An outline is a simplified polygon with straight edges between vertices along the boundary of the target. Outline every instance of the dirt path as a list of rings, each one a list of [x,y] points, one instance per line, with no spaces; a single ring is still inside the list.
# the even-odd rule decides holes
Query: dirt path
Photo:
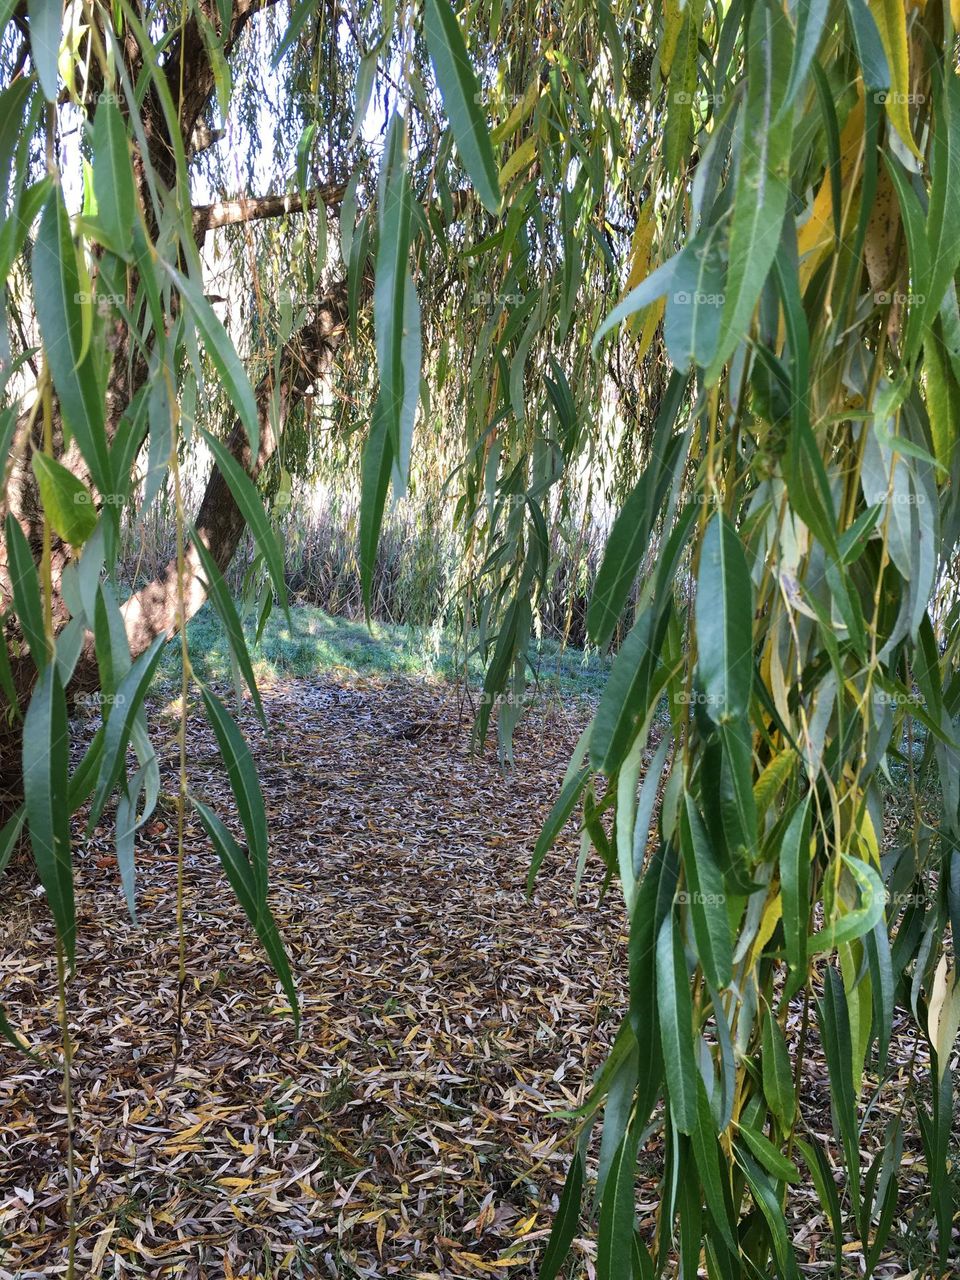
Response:
[[[187,827],[186,886],[187,971],[183,1056],[171,1071],[177,1000],[176,827],[169,801],[138,848],[138,927],[126,916],[107,826],[77,848],[79,971],[70,988],[77,1063],[80,1276],[525,1276],[543,1244],[570,1151],[562,1142],[570,1126],[550,1113],[578,1102],[585,1056],[596,1067],[622,997],[619,959],[607,969],[622,920],[616,899],[597,909],[598,877],[588,870],[578,907],[570,899],[576,841],[570,838],[547,862],[531,903],[522,891],[531,850],[579,728],[556,715],[530,716],[517,739],[517,769],[505,778],[492,752],[471,760],[468,734],[441,688],[411,682],[319,681],[276,687],[267,696],[270,735],[247,713],[242,723],[260,768],[271,824],[271,901],[297,971],[304,1018],[298,1041],[281,996],[196,820]],[[0,1048],[0,1277],[58,1274],[64,1261],[64,1135],[49,915],[21,869],[7,876],[0,954],[0,999],[42,1056],[41,1066]],[[211,733],[199,717],[189,728],[192,788],[224,815],[232,812]],[[166,789],[177,786],[172,727],[154,715]]]

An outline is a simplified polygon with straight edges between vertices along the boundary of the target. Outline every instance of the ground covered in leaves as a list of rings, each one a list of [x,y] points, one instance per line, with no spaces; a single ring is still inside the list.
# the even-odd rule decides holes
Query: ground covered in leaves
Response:
[[[261,772],[271,826],[271,902],[297,971],[304,1023],[297,1039],[285,1003],[196,819],[187,817],[184,894],[187,968],[181,1060],[172,1065],[177,1020],[176,813],[168,798],[138,850],[138,924],[130,922],[120,892],[109,823],[77,843],[78,971],[70,986],[76,1093],[81,1276],[466,1276],[528,1274],[543,1245],[569,1156],[569,1122],[552,1114],[581,1100],[585,1063],[597,1067],[622,996],[618,905],[598,905],[598,879],[588,871],[576,906],[570,895],[576,840],[563,843],[544,869],[531,902],[523,893],[530,852],[579,730],[556,705],[528,717],[517,738],[515,770],[504,775],[492,750],[472,759],[468,726],[448,685],[355,679],[278,682],[266,695],[269,734],[247,710],[240,718]],[[0,1277],[58,1274],[63,1267],[66,1119],[61,1091],[52,932],[48,914],[25,868],[14,869],[2,934],[0,1000],[41,1057],[35,1064],[4,1048],[0,1084]],[[233,812],[212,733],[199,715],[189,723],[190,787],[225,816]],[[153,719],[166,789],[176,792],[175,718],[158,708]]]
[[[299,1039],[280,990],[236,903],[198,821],[187,813],[183,894],[187,982],[182,994],[182,1050],[175,1062],[178,1021],[176,706],[152,708],[151,719],[167,793],[138,845],[138,923],[124,908],[108,822],[86,839],[77,827],[78,971],[69,986],[77,1120],[78,1277],[409,1277],[413,1280],[535,1275],[570,1156],[570,1121],[557,1113],[578,1105],[625,1008],[623,910],[616,890],[602,903],[596,861],[587,867],[576,902],[572,890],[578,845],[573,825],[544,865],[530,901],[523,892],[530,854],[586,715],[554,698],[528,713],[516,738],[516,768],[504,774],[493,751],[470,755],[470,710],[440,681],[344,675],[267,681],[267,733],[246,707],[239,717],[259,767],[271,825],[271,902],[297,972],[303,1017]],[[38,1062],[0,1046],[0,1280],[61,1275],[65,1272],[66,1113],[62,1094],[53,935],[48,911],[25,862],[7,869],[0,939],[0,1002],[37,1051]],[[806,1180],[790,1193],[793,1236],[805,1276],[832,1275],[836,1260],[824,1207]],[[188,722],[190,788],[238,828],[212,733],[200,714]],[[901,1172],[901,1225],[876,1275],[912,1275],[911,1206],[925,1201],[923,1160],[909,1143]],[[868,1156],[882,1144],[884,1123],[901,1108],[915,1063],[916,1034],[898,1017],[894,1071],[872,1107]],[[831,1149],[829,1082],[814,1031],[800,1091],[804,1122]],[[659,1140],[655,1134],[639,1156],[637,1220],[647,1234],[655,1224]],[[585,1236],[577,1241],[571,1275],[593,1280],[595,1245]],[[843,1274],[861,1274],[863,1243],[847,1236]],[[803,1015],[799,1001],[786,1030],[795,1043]]]

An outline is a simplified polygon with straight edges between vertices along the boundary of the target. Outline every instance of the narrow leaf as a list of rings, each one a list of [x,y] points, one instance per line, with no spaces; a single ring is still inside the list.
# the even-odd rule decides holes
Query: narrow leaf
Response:
[[[69,814],[65,799],[68,793],[69,729],[65,696],[55,662],[45,666],[34,689],[24,722],[22,755],[25,804],[30,841],[39,876],[55,921],[57,932],[71,968],[74,964],[76,931]]]
[[[685,1134],[692,1134],[697,1124],[698,1109],[696,1084],[697,1078],[692,1026],[692,1005],[688,975],[682,947],[672,913],[667,914],[658,933],[656,951],[656,984],[660,1030],[671,1114],[678,1129]]]
[[[696,595],[696,631],[699,675],[703,690],[707,714],[714,723],[720,724],[743,717],[748,708],[753,672],[753,646],[752,641],[753,607],[752,586],[741,542],[734,528],[722,512],[717,512],[707,527],[701,552]]]
[[[425,0],[425,31],[428,50],[436,72],[437,82],[461,158],[481,200],[490,213],[497,214],[501,204],[498,171],[487,127],[480,109],[480,88],[456,18],[447,0]]]
[[[551,1231],[540,1267],[539,1280],[554,1280],[559,1273],[578,1228],[584,1178],[584,1166],[583,1157],[579,1149],[575,1153],[567,1174],[558,1210]]]

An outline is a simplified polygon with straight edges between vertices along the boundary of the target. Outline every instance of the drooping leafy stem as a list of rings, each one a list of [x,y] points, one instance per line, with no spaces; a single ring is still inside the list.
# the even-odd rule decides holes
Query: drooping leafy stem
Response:
[[[177,731],[178,766],[176,894],[177,962],[177,993],[173,1053],[174,1069],[179,1064],[183,1041],[184,1005],[187,981],[185,907],[185,830],[188,787],[187,727],[192,676],[186,621],[186,516],[180,470],[178,431],[175,419],[178,401],[168,359],[163,357],[158,375],[167,383],[166,403],[170,417],[170,466],[173,484],[175,535],[176,583],[181,669],[180,701]],[[180,57],[177,72],[179,83],[177,116],[178,136],[182,136],[181,105],[183,101],[184,82],[185,34],[188,12],[188,0],[181,0],[180,11],[179,42]],[[177,189],[182,199],[187,196],[179,167],[177,173]]]
[[[177,999],[173,1058],[175,1066],[179,1062],[182,1049],[184,1006],[186,987],[186,934],[184,912],[185,829],[188,780],[187,727],[192,674],[186,625],[181,625],[179,632],[181,667],[180,701],[177,731],[178,763],[176,897],[176,919],[178,943]],[[174,491],[178,605],[181,619],[186,617],[185,601],[186,565],[185,532],[186,520],[177,444],[171,448],[170,463]],[[168,375],[165,365],[161,376]]]

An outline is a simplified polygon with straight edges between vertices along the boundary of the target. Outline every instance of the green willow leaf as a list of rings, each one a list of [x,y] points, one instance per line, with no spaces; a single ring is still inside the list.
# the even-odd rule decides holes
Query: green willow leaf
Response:
[[[250,852],[254,875],[254,892],[258,900],[265,899],[267,890],[268,866],[268,836],[266,812],[256,768],[245,740],[239,728],[220,701],[208,686],[202,684],[201,693],[208,720],[214,731],[226,769]]]
[[[748,708],[753,676],[753,593],[742,545],[736,531],[722,512],[717,512],[708,524],[701,551],[696,598],[696,631],[699,673],[707,714],[714,723],[723,724],[744,716]]]
[[[15,193],[16,208],[9,211],[5,220],[0,226],[0,278],[7,278],[15,260],[20,253],[36,218],[46,203],[53,185],[52,177],[46,176],[24,191]],[[0,374],[0,386],[12,371],[9,365]],[[17,364],[23,363],[32,354],[32,350],[20,358]]]
[[[567,777],[559,795],[550,811],[539,836],[532,856],[527,878],[527,895],[531,894],[536,876],[548,851],[553,845],[572,813],[581,795],[590,775],[590,766],[584,766],[575,770],[572,776]]]
[[[406,492],[416,414],[420,398],[422,351],[421,318],[420,305],[411,273],[407,270],[404,280],[404,303],[403,332],[401,342],[401,364],[403,376],[403,393],[400,407],[399,424],[399,453],[393,460],[393,485],[396,498],[402,498]]]
[[[786,1223],[777,1194],[762,1170],[742,1148],[737,1148],[737,1155],[754,1199],[767,1224],[777,1266],[777,1273],[781,1280],[799,1280],[799,1273],[794,1250],[789,1238]]]
[[[599,1217],[596,1266],[598,1280],[632,1280],[634,1225],[636,1210],[635,1190],[638,1135],[631,1126],[624,1135],[615,1155],[605,1182]]]
[[[676,1127],[684,1134],[692,1134],[698,1122],[697,1077],[692,1025],[692,1005],[688,974],[681,943],[672,912],[666,915],[659,929],[656,947],[656,986],[660,1032],[670,1109]]]
[[[732,945],[723,876],[712,850],[707,832],[692,797],[688,793],[681,817],[680,832],[687,889],[681,896],[688,904],[698,951],[698,957],[708,983],[717,991],[729,986],[732,975]]]
[[[778,250],[789,190],[793,113],[781,110],[791,70],[792,38],[788,18],[781,7],[761,2],[752,6],[747,45],[747,91],[740,143],[737,181],[730,234],[728,271],[723,289],[723,309],[716,349],[710,360],[705,382],[712,383],[749,329],[751,318]]]
[[[780,108],[781,113],[787,113],[793,106],[810,70],[825,28],[830,6],[829,0],[800,0],[792,9],[796,16],[796,31],[789,77]]]
[[[412,234],[412,210],[413,200],[407,168],[408,161],[405,137],[405,122],[394,112],[388,127],[378,188],[378,230],[373,309],[380,391],[378,398],[387,428],[394,458],[399,463],[401,456],[401,422],[405,400],[404,327],[411,314],[411,306],[407,299],[407,288],[412,286],[408,263]]]
[[[394,457],[386,411],[382,397],[378,396],[374,406],[369,433],[363,448],[361,467],[361,501],[359,525],[359,558],[364,605],[368,621],[371,616],[373,604],[372,593],[380,531]]]
[[[61,43],[61,28],[63,13],[62,0],[28,0],[27,9],[29,20],[29,41],[30,55],[45,99],[50,103],[56,102],[59,90],[58,59]]]
[[[907,310],[908,318],[902,344],[902,356],[905,363],[910,363],[918,350],[923,334],[923,324],[926,312],[925,301],[932,293],[930,260],[925,232],[923,211],[918,197],[902,165],[891,155],[884,153],[884,162],[897,194],[901,220],[906,236],[908,250],[911,292]],[[958,261],[960,261],[960,245],[958,245]]]
[[[71,813],[75,813],[94,791],[102,757],[104,733],[104,725],[101,724],[71,778],[68,793],[68,808]]]
[[[710,1106],[702,1076],[698,1073],[697,1079],[698,1101],[698,1122],[691,1139],[696,1164],[703,1190],[708,1212],[726,1247],[736,1256],[739,1252],[730,1223],[730,1197],[724,1191],[724,1167],[725,1159],[721,1152]]]
[[[45,513],[53,530],[73,547],[81,547],[97,526],[98,514],[89,490],[71,471],[53,458],[43,453],[34,452],[31,461]]]
[[[930,157],[931,183],[926,225],[926,237],[929,250],[930,282],[924,308],[925,328],[932,324],[960,263],[960,223],[953,203],[956,191],[960,188],[960,79],[948,66],[944,70],[939,92],[934,99],[934,125]]]
[[[42,214],[32,257],[32,271],[36,312],[48,364],[63,414],[90,469],[92,479],[102,495],[113,493],[113,479],[105,428],[105,401],[92,352],[84,349],[84,326],[82,307],[92,307],[92,298],[81,291],[76,252],[61,189],[58,183],[51,190]]]
[[[105,725],[103,750],[96,789],[88,823],[88,831],[92,831],[100,817],[110,794],[120,778],[125,762],[125,755],[138,713],[155,674],[167,636],[163,634],[157,636],[149,648],[139,656],[116,686]]]
[[[782,836],[779,858],[782,905],[782,916],[786,955],[790,975],[785,992],[785,999],[801,987],[806,978],[808,925],[810,912],[809,895],[810,867],[810,819],[812,792],[808,792],[793,812]]]
[[[284,568],[283,551],[267,516],[255,485],[224,444],[202,428],[197,428],[213,454],[217,466],[229,487],[269,571],[275,592],[290,622]]]
[[[614,662],[596,713],[590,744],[590,759],[595,768],[610,775],[616,771],[627,752],[637,723],[645,721],[655,704],[663,683],[663,677],[658,681],[655,676],[668,618],[667,612],[650,605],[643,610],[627,637]]]
[[[136,215],[136,198],[131,159],[123,118],[118,107],[105,95],[98,104],[93,124],[93,179],[97,205],[97,216],[112,242],[127,251],[131,248],[133,231]]]
[[[69,765],[69,726],[65,695],[56,664],[50,661],[42,671],[33,692],[24,722],[22,756],[24,793],[28,832],[35,863],[56,925],[57,933],[71,968],[74,964],[76,929],[69,812],[64,801],[68,793]]]
[[[256,397],[243,364],[229,335],[200,288],[194,281],[164,261],[163,265],[175,284],[203,338],[207,352],[217,371],[244,427],[253,460],[257,458],[260,450],[260,420]]]
[[[310,19],[316,16],[316,9],[313,0],[303,0],[291,8],[289,23],[275,51],[271,64],[273,71],[278,68],[286,55],[299,38]]]
[[[792,1127],[796,1114],[796,1101],[789,1055],[783,1033],[772,1009],[768,1009],[763,1021],[762,1038],[762,1077],[764,1094],[771,1110],[786,1131]]]
[[[678,257],[667,299],[664,320],[664,338],[670,358],[676,369],[685,371],[693,364],[701,368],[708,367],[715,358],[720,337],[726,285],[725,258],[726,226],[718,223],[705,228],[689,243]]]
[[[885,892],[882,881],[875,869],[858,859],[842,853],[843,863],[856,883],[860,892],[860,906],[841,915],[824,929],[807,939],[809,949],[821,952],[831,952],[839,945],[857,940],[867,934],[883,919],[885,907]]]
[[[686,264],[681,261],[688,250],[685,249],[657,268],[627,294],[599,326],[593,338],[593,348],[595,352],[603,338],[624,320],[639,312],[669,292],[673,287],[678,269]]]
[[[6,698],[7,702],[6,714],[13,719],[22,719],[22,713],[19,706],[19,700],[13,678],[9,655],[6,643],[2,643],[0,647],[0,690]],[[0,631],[4,630],[13,611],[9,610],[5,613],[0,615]]]
[[[874,93],[887,91],[890,87],[890,70],[877,25],[869,6],[864,0],[846,0],[846,7],[852,30],[857,56],[866,89]]]
[[[672,849],[661,844],[652,856],[640,884],[631,922],[628,953],[630,992],[629,1024],[639,1051],[638,1085],[636,1107],[637,1123],[646,1123],[660,1095],[663,1085],[662,1054],[657,1016],[656,955],[657,938],[665,917],[672,911],[679,871],[679,861]]]
[[[39,579],[31,550],[25,534],[13,515],[9,512],[5,518],[5,537],[15,611],[34,662],[38,669],[43,669],[50,657],[44,628]]]
[[[819,62],[813,62],[811,68],[824,123],[825,136],[828,158],[828,171],[831,188],[832,213],[835,238],[835,245],[839,246],[842,230],[842,172],[840,146],[840,134],[835,103],[827,76]]]
[[[568,1171],[558,1209],[540,1266],[539,1280],[555,1280],[561,1269],[578,1228],[584,1180],[584,1165],[582,1153],[577,1149]]]
[[[17,844],[21,830],[26,819],[26,809],[22,804],[0,829],[0,875],[4,871]]]
[[[265,898],[257,895],[255,872],[235,840],[216,814],[194,797],[190,799],[217,852],[228,878],[240,904],[260,940],[287,997],[298,1032],[300,1024],[300,1013],[297,993],[289,961],[271,912]]]
[[[848,1009],[842,978],[832,965],[826,968],[824,975],[823,996],[817,999],[818,1022],[826,1056],[831,1089],[831,1105],[838,1125],[846,1159],[846,1170],[855,1207],[858,1211],[860,1176],[859,1137],[853,1079],[853,1053]]]
[[[842,1273],[843,1253],[843,1223],[840,1199],[830,1163],[821,1145],[815,1136],[811,1135],[810,1143],[796,1137],[796,1146],[802,1155],[812,1179],[821,1205],[825,1208],[831,1226],[835,1266],[835,1275],[838,1280]]]
[[[245,638],[241,621],[229,589],[209,550],[194,528],[192,536],[192,542],[198,556],[206,583],[208,596],[222,622],[232,654],[248,688],[261,723],[266,727],[266,718]]]
[[[779,1181],[795,1182],[800,1180],[799,1171],[794,1163],[783,1156],[764,1134],[742,1122],[737,1127],[739,1136],[743,1138],[753,1155],[769,1173]]]
[[[498,169],[494,156],[489,133],[480,108],[481,97],[479,84],[457,20],[447,0],[425,0],[424,25],[428,51],[434,66],[441,97],[448,116],[459,153],[479,197],[489,212],[495,214],[499,212],[501,201]]]
[[[624,504],[612,527],[605,546],[603,559],[594,584],[587,615],[587,627],[593,642],[602,647],[608,643],[626,605],[627,599],[643,558],[649,549],[650,534],[664,497],[685,438],[673,432],[688,381],[686,374],[674,372],[667,387],[654,429],[654,442],[651,461]]]

